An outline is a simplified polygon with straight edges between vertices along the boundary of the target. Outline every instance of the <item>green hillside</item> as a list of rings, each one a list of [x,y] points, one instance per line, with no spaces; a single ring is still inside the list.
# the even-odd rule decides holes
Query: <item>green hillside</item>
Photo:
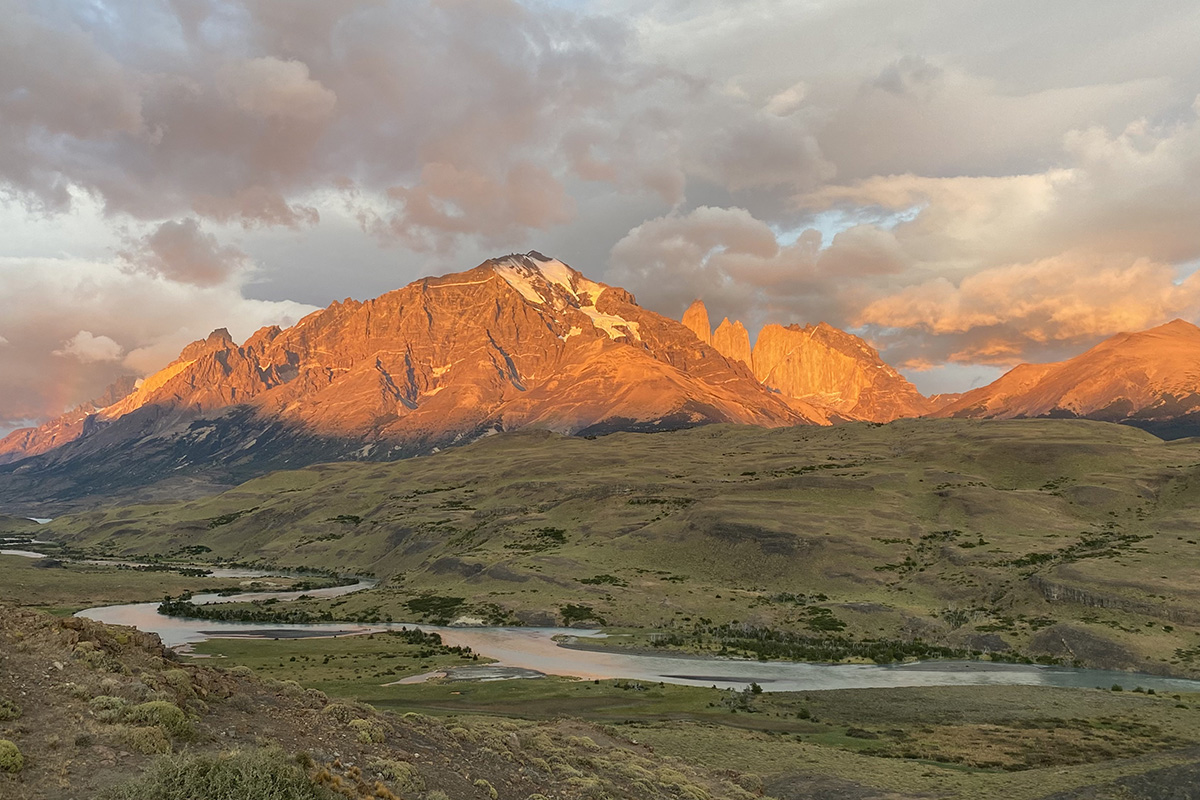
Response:
[[[635,644],[651,631],[675,633],[668,641],[682,648],[716,646],[749,624],[812,640],[926,642],[952,648],[1023,654],[1097,666],[1200,675],[1200,441],[1165,442],[1131,427],[1084,421],[1046,420],[1004,421],[918,420],[893,423],[775,429],[719,426],[652,435],[616,434],[592,440],[534,433],[500,435],[430,457],[385,464],[334,464],[269,475],[209,499],[172,505],[114,507],[57,520],[45,532],[70,544],[112,554],[179,554],[200,545],[206,557],[372,573],[384,579],[379,588],[337,600],[290,603],[285,611],[344,619],[447,620],[461,617],[540,624],[572,622],[631,628]]]
[[[0,514],[0,537],[5,536],[25,536],[37,533],[42,526],[33,520],[25,518]]]

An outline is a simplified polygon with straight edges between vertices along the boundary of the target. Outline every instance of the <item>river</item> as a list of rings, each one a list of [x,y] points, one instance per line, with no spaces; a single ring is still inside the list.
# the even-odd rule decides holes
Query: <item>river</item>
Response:
[[[931,661],[899,665],[825,664],[628,653],[563,646],[563,641],[582,644],[606,637],[602,631],[556,628],[506,627],[448,627],[409,623],[352,624],[348,623],[273,624],[184,619],[160,615],[157,602],[101,606],[80,611],[77,615],[106,623],[131,626],[158,635],[166,646],[176,647],[215,638],[296,638],[308,636],[350,636],[406,627],[440,634],[446,645],[470,647],[474,652],[497,662],[495,666],[519,674],[537,673],[591,679],[621,678],[635,681],[739,689],[756,682],[766,691],[788,691],[966,685],[1036,685],[1077,688],[1140,687],[1166,693],[1200,692],[1200,682],[1127,672],[969,661]],[[300,596],[337,597],[373,587],[377,581],[362,578],[355,584],[303,591],[253,592],[224,596],[213,593],[195,594],[193,602],[199,604],[241,602],[274,598],[286,601]],[[250,578],[280,576],[287,572],[206,567],[214,578]],[[0,550],[0,554],[39,558],[45,554],[23,550]],[[133,565],[137,562],[91,562]]]
[[[1158,692],[1200,692],[1200,682],[1125,672],[967,661],[933,661],[900,665],[822,664],[771,661],[765,662],[713,657],[663,656],[563,647],[559,640],[566,638],[581,642],[604,637],[603,632],[561,628],[447,627],[408,623],[370,624],[274,624],[178,619],[159,614],[155,602],[89,608],[78,615],[112,624],[127,625],[158,634],[167,646],[179,646],[212,638],[326,636],[347,636],[407,627],[440,634],[448,646],[465,646],[515,672],[525,671],[589,679],[622,678],[636,681],[740,689],[755,681],[766,691],[800,691],[954,685],[1037,685],[1080,688],[1108,688],[1117,683],[1128,689],[1138,686]],[[194,602],[206,603],[295,596],[302,592],[256,593],[235,596],[197,595]],[[369,581],[355,585],[303,592],[312,596],[338,596],[368,587]]]

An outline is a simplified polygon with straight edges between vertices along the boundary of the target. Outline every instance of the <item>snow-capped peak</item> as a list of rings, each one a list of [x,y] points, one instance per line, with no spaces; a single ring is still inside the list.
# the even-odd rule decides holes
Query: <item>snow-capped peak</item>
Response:
[[[588,279],[562,262],[531,250],[528,254],[513,254],[492,260],[493,270],[531,303],[550,306],[558,310],[573,307],[588,316],[595,327],[603,330],[613,339],[629,336],[640,340],[637,324],[617,316],[600,313],[594,306],[606,287]],[[555,286],[562,291],[556,292]]]
[[[560,288],[576,301],[580,300],[579,292],[586,292],[593,295],[590,299],[593,303],[602,289],[600,285],[588,280],[562,262],[545,256],[534,250],[526,254],[512,254],[493,261],[495,271],[531,302],[544,303],[548,300],[543,294],[543,282]]]

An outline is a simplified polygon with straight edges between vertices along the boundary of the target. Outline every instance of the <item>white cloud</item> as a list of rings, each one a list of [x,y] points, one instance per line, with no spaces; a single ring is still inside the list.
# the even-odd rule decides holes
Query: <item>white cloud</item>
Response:
[[[778,116],[788,116],[799,110],[808,92],[808,86],[802,81],[772,96],[766,104],[765,109],[768,113]]]
[[[107,362],[119,361],[123,353],[123,347],[112,339],[104,335],[94,335],[90,331],[80,330],[76,335],[66,342],[62,348],[52,352],[53,355],[63,357],[73,357],[84,363]]]
[[[203,337],[218,327],[227,327],[240,342],[259,328],[270,324],[290,325],[315,308],[297,303],[247,299],[237,281],[205,287],[129,271],[122,262],[43,258],[0,258],[0,319],[21,332],[20,346],[0,347],[0,373],[7,377],[0,387],[0,422],[49,417],[102,394],[107,385],[122,375],[145,375],[167,365],[188,342]]]

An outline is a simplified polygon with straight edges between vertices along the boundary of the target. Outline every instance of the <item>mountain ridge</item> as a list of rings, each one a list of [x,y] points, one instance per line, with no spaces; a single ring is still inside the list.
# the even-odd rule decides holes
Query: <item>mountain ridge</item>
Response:
[[[752,348],[747,330],[741,322],[724,318],[715,331],[709,331],[709,316],[702,300],[697,299],[684,313],[684,324],[702,341],[708,341],[728,359],[746,364],[759,382],[793,401],[824,409],[829,422],[852,421],[889,422],[898,418],[922,416],[936,409],[936,404],[923,396],[910,382],[880,357],[878,352],[861,338],[823,322],[808,326],[768,324],[763,327]]]
[[[1019,365],[992,383],[966,393],[936,411],[934,416],[1008,419],[1022,417],[1080,417],[1136,425],[1152,432],[1195,434],[1190,428],[1200,429],[1200,327],[1179,318],[1143,331],[1120,333],[1065,361]]]
[[[532,428],[586,436],[622,431],[649,432],[716,423],[734,423],[768,427],[860,421],[878,423],[913,417],[1077,416],[1133,424],[1171,439],[1200,432],[1200,329],[1180,319],[1144,332],[1117,335],[1075,358],[1055,364],[1022,364],[992,384],[961,395],[924,396],[862,338],[828,325],[764,325],[752,348],[744,324],[724,317],[714,332],[702,300],[692,303],[679,322],[642,308],[628,291],[591,280],[564,263],[533,251],[486,260],[472,270],[421,279],[373,299],[336,301],[285,329],[265,326],[239,345],[223,327],[185,347],[171,364],[141,380],[122,379],[105,395],[37,428],[16,431],[0,441],[0,502],[42,512],[112,496],[143,501],[202,496],[272,470],[338,460],[387,460],[425,454],[492,434]]]
[[[592,281],[563,263],[534,252],[487,260],[469,271],[422,279],[368,301],[345,300],[310,314],[290,328],[264,327],[239,346],[224,328],[184,348],[179,357],[116,402],[89,415],[68,440],[25,458],[24,446],[38,437],[21,431],[0,442],[0,498],[50,478],[60,499],[119,488],[110,472],[139,473],[138,483],[163,475],[178,477],[217,470],[220,486],[279,466],[349,458],[389,459],[429,452],[492,433],[534,427],[578,436],[621,430],[662,430],[724,421],[766,427],[828,422],[823,412],[804,403],[787,402],[757,381],[747,365],[731,361],[696,338],[680,323],[639,307],[628,291]]]

